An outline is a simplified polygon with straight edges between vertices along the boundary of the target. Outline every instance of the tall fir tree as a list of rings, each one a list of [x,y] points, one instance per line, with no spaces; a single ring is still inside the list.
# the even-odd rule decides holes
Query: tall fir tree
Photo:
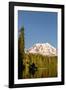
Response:
[[[23,71],[24,67],[23,63],[24,57],[24,26],[23,26],[20,31],[19,35],[18,44],[18,78],[21,79],[22,79]]]

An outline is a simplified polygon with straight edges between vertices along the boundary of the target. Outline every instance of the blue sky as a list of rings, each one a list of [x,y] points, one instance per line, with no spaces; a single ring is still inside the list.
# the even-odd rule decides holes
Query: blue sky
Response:
[[[25,11],[19,10],[18,13],[18,30],[20,30],[20,29],[23,25],[25,29],[24,34],[25,32],[25,48],[27,49],[33,46],[33,44],[40,43],[49,43],[55,47],[56,49],[57,47],[57,13],[55,12],[39,12],[35,11],[37,12],[33,11]]]

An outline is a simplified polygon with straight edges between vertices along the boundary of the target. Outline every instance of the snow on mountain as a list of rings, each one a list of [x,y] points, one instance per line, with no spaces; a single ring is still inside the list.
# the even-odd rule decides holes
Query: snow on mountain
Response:
[[[56,56],[57,55],[57,51],[56,48],[55,48],[51,45],[48,43],[38,43],[34,45],[26,51],[29,53],[38,54],[39,54],[47,56]]]

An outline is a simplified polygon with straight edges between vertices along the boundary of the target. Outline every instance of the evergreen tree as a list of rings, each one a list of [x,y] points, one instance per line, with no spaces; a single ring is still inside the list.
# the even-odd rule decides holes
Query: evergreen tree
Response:
[[[21,79],[22,77],[24,67],[23,63],[24,57],[24,27],[22,27],[19,34],[18,45],[18,78]]]

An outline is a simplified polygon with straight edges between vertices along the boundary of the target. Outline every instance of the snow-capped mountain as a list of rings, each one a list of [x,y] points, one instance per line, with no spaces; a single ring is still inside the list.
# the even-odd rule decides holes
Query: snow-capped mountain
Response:
[[[57,51],[56,48],[55,48],[51,45],[48,43],[38,43],[34,45],[26,51],[29,53],[38,54],[39,54],[47,56],[56,56],[57,55]]]

